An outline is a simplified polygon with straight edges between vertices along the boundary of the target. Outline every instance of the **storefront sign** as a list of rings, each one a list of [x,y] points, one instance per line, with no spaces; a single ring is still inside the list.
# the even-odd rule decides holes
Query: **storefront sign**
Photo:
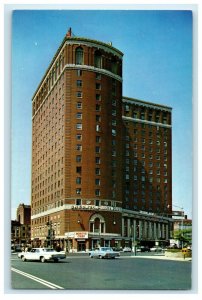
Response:
[[[117,211],[121,212],[122,210],[122,208],[118,207],[106,206],[102,206],[86,205],[72,205],[71,209],[74,210],[99,210],[97,211],[102,210],[113,211]]]
[[[88,232],[68,232],[65,234],[68,238],[83,239],[87,239],[88,237]]]

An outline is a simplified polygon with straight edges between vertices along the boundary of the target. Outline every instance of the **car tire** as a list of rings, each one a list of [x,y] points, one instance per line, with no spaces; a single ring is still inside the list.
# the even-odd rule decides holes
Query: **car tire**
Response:
[[[26,260],[27,259],[23,256],[21,256],[22,261],[25,262]]]
[[[54,259],[54,262],[57,263],[58,262],[58,258]]]
[[[102,259],[103,258],[100,254],[99,257],[99,259]]]
[[[45,257],[41,257],[40,260],[43,264],[45,261]]]

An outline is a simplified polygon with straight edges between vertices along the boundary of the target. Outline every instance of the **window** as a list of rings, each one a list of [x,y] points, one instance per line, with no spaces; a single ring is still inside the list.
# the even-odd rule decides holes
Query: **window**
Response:
[[[77,71],[76,69],[77,75],[78,77],[82,76],[82,70],[78,69]]]
[[[77,109],[82,109],[82,103],[81,102],[77,102]]]
[[[81,139],[82,141],[82,135],[81,134],[77,134],[76,137],[76,139],[80,141]]]
[[[112,118],[112,126],[116,126],[116,120],[113,120]]]
[[[97,73],[96,74],[96,78],[97,80],[101,80],[101,74]]]
[[[77,80],[76,83],[77,88],[78,87],[82,87],[82,80]]]
[[[77,173],[81,174],[82,170],[82,167],[81,166],[77,166],[76,169],[76,173]]]
[[[81,205],[82,204],[81,199],[76,199],[76,205]]]
[[[95,190],[95,195],[98,196],[100,196],[100,190],[98,189]],[[95,205],[98,206],[100,205]],[[97,199],[96,201],[98,201]]]
[[[100,94],[96,94],[96,101],[100,101],[101,99],[101,95]]]
[[[95,150],[96,153],[100,153],[100,148],[101,147],[97,146],[96,145]]]
[[[81,91],[77,91],[76,94],[77,98],[82,98],[82,92]]]
[[[76,184],[81,184],[81,180],[82,182],[81,177],[77,177],[76,180]]]
[[[75,52],[76,60],[75,58],[76,64],[83,64],[83,49],[80,47],[78,47]]]
[[[101,128],[101,126],[100,125],[96,125],[96,132],[100,132]]]
[[[78,151],[82,151],[82,145],[81,144],[77,144],[76,147],[77,152]]]
[[[112,129],[112,135],[115,136],[116,136],[116,130],[114,129]]]
[[[99,90],[101,89],[101,84],[100,83],[96,83],[96,89]]]
[[[96,136],[96,143],[100,143],[101,141],[101,137],[100,136]]]
[[[116,116],[116,110],[114,109],[112,109],[112,115],[115,116]]]
[[[100,175],[100,168],[96,168],[95,170],[95,174],[98,175]]]
[[[101,120],[101,116],[100,115],[96,115],[96,122],[100,122]]]
[[[101,162],[100,157],[96,157],[95,160],[96,164],[100,164],[100,160]]]
[[[145,120],[145,113],[143,112],[141,112],[141,117],[140,115],[141,120]]]
[[[116,58],[117,57],[113,57],[111,63],[111,71],[115,74],[117,74],[118,68],[118,64]]]
[[[81,193],[81,188],[77,188],[76,190],[76,194],[80,195]],[[79,205],[81,204],[76,204]]]
[[[95,181],[95,185],[100,185],[100,179],[96,178]]]
[[[76,162],[81,162],[81,155],[77,155],[76,158]]]
[[[76,126],[77,131],[78,130],[82,130],[82,124],[81,123],[77,123]]]
[[[78,119],[82,119],[82,113],[80,112],[79,111],[76,115],[77,120]]]
[[[94,58],[94,66],[98,68],[101,68],[102,66],[102,57],[100,51],[95,51]]]
[[[116,100],[114,98],[112,101],[112,105],[115,106],[116,106]]]
[[[112,156],[116,156],[116,151],[114,150],[112,150]]]
[[[101,110],[101,106],[98,104],[96,104],[96,111],[100,111]]]

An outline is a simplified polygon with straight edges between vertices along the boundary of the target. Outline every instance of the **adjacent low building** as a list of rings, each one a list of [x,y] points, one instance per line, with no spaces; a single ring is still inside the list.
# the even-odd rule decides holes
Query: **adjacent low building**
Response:
[[[30,205],[26,205],[22,203],[20,203],[16,211],[16,220],[12,220],[11,223],[11,243],[14,248],[17,245],[19,245],[19,247],[24,246],[31,243],[31,207]]]

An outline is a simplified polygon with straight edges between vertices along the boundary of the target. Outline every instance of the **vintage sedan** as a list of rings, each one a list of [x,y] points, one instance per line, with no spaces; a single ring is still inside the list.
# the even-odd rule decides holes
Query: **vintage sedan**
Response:
[[[106,258],[108,259],[113,258],[113,259],[120,256],[120,253],[115,251],[110,247],[101,247],[97,248],[95,250],[89,251],[89,256],[92,258],[98,258],[102,259]]]
[[[25,261],[31,260],[32,261],[42,261],[40,262],[51,261],[58,262],[58,260],[66,258],[66,255],[64,251],[58,252],[51,248],[33,248],[29,251],[24,251],[18,254],[18,257]]]
[[[155,246],[155,247],[150,248],[150,251],[153,252],[161,252],[164,250],[160,247]]]

